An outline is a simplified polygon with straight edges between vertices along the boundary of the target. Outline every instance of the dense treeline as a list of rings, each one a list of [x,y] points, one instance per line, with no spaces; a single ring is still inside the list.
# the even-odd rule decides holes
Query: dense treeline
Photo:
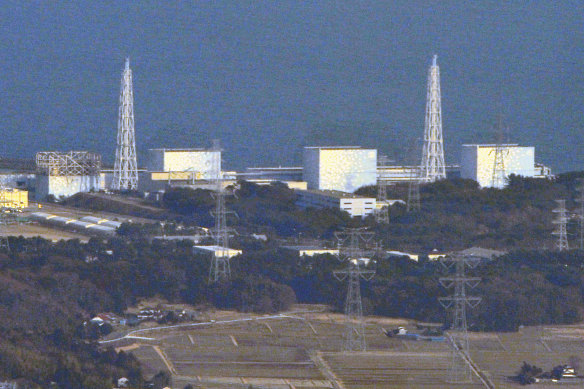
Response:
[[[495,261],[481,265],[475,270],[484,280],[473,293],[483,297],[481,305],[471,313],[469,324],[475,330],[515,330],[521,325],[578,322],[584,311],[584,266],[581,250],[560,253],[532,248],[552,247],[551,221],[554,198],[566,198],[572,208],[576,174],[567,174],[550,181],[511,177],[509,187],[503,190],[479,189],[473,181],[448,180],[421,187],[422,211],[408,214],[400,206],[392,207],[392,221],[389,226],[376,225],[373,219],[352,219],[338,210],[301,210],[295,204],[296,194],[282,185],[259,186],[243,182],[227,206],[240,216],[229,221],[242,234],[234,239],[234,245],[244,249],[244,254],[232,260],[232,282],[209,286],[207,280],[210,258],[192,254],[191,242],[148,241],[146,235],[159,233],[157,225],[147,228],[125,225],[118,237],[105,241],[91,239],[86,245],[74,240],[54,244],[40,239],[10,238],[11,252],[0,255],[0,378],[25,379],[30,387],[45,387],[52,381],[60,388],[110,388],[113,377],[128,376],[137,388],[143,380],[139,366],[131,356],[101,349],[88,337],[82,323],[96,313],[107,311],[122,313],[126,307],[144,298],[159,296],[171,301],[269,313],[288,309],[293,302],[325,303],[342,309],[344,285],[333,278],[332,271],[343,266],[335,257],[300,258],[278,248],[276,237],[332,238],[335,231],[348,226],[370,226],[387,247],[400,249],[463,248],[475,245],[506,248],[510,253]],[[447,316],[436,301],[447,293],[437,282],[444,269],[439,264],[422,259],[419,264],[403,258],[379,259],[374,266],[378,275],[362,285],[365,313],[447,322]],[[173,189],[167,192],[154,216],[211,227],[213,199],[208,191]],[[390,197],[403,198],[408,187],[396,186],[390,190]],[[270,239],[266,242],[248,238],[247,232],[266,233]],[[362,188],[363,193],[371,193],[375,188]],[[148,206],[140,206],[140,212],[148,212]]]
[[[237,214],[228,221],[241,232],[260,232],[267,233],[272,236],[291,237],[302,234],[306,237],[323,237],[327,239],[333,237],[333,232],[343,227],[361,224],[359,220],[351,219],[346,213],[336,209],[303,210],[296,205],[297,196],[294,191],[289,189],[286,185],[279,183],[263,186],[243,181],[238,183],[238,188],[233,197],[227,197],[227,207]],[[162,201],[162,205],[174,213],[185,216],[194,217],[195,223],[202,226],[209,227],[213,225],[212,210],[215,206],[215,202],[209,191],[199,189],[195,190],[184,188],[171,188],[165,194]]]
[[[562,252],[538,251],[515,251],[496,260],[483,263],[474,272],[483,279],[478,288],[468,293],[483,297],[482,303],[470,313],[469,326],[475,330],[500,331],[515,331],[521,325],[552,324],[571,324],[581,320],[584,309],[584,259],[581,251]],[[379,260],[371,267],[376,270],[375,279],[362,283],[363,304],[365,313],[385,316],[410,318],[448,323],[450,319],[436,299],[450,293],[439,285],[438,278],[446,274],[444,268],[440,263],[426,260],[416,263],[404,257],[393,257]],[[277,250],[242,255],[234,264],[236,271],[262,275],[292,288],[299,302],[331,304],[341,310],[344,301],[341,297],[346,286],[333,278],[332,271],[342,266],[333,256],[326,256],[298,259],[283,251]]]
[[[372,217],[362,220],[349,218],[347,214],[336,209],[319,210],[298,208],[295,203],[297,198],[295,192],[280,184],[261,186],[241,181],[235,197],[227,199],[229,208],[237,212],[238,216],[229,222],[241,232],[263,232],[279,237],[332,238],[335,231],[348,226],[370,226],[386,247],[403,250],[428,251],[433,249],[446,250],[476,246],[509,249],[537,247],[542,248],[552,248],[554,244],[552,217],[556,199],[566,199],[569,208],[575,209],[576,178],[584,177],[584,172],[562,174],[550,180],[511,176],[506,189],[479,188],[475,181],[460,179],[444,180],[422,186],[420,190],[421,208],[419,212],[406,212],[406,207],[399,204],[392,206],[390,212],[391,223],[387,225],[377,225]],[[172,213],[185,218],[194,216],[195,223],[209,227],[213,222],[210,212],[215,204],[209,191],[174,188],[166,192],[161,205]],[[408,185],[397,185],[388,188],[388,197],[394,199],[407,199]],[[357,193],[375,197],[376,187],[364,187]],[[569,225],[570,232],[575,232],[576,222],[574,218]]]
[[[501,190],[489,188],[480,189],[475,181],[459,179],[445,180],[420,187],[421,211],[408,213],[403,205],[391,207],[391,222],[389,226],[375,224],[373,220],[368,220],[368,224],[378,232],[379,237],[385,241],[387,246],[408,250],[431,250],[435,248],[446,250],[476,246],[507,249],[528,248],[552,248],[555,243],[552,233],[552,209],[556,207],[555,199],[566,199],[568,208],[574,209],[576,205],[573,200],[576,195],[576,179],[583,173],[567,173],[550,180],[511,176],[507,187]],[[400,185],[388,188],[388,197],[407,199],[407,185]],[[361,189],[358,193],[374,195],[376,189],[371,187]],[[576,220],[569,224],[570,232],[575,232]]]
[[[142,381],[139,367],[133,358],[107,350],[101,351],[87,338],[82,323],[95,313],[106,311],[122,313],[127,306],[147,297],[160,296],[172,302],[182,302],[266,313],[287,310],[293,302],[324,303],[342,309],[345,285],[333,278],[332,271],[343,266],[335,257],[325,255],[312,258],[301,258],[264,242],[232,260],[233,282],[213,285],[207,283],[210,258],[192,254],[190,243],[115,239],[105,242],[94,239],[84,245],[75,240],[54,244],[38,239],[21,239],[11,239],[12,252],[0,255],[0,343],[0,378],[28,378],[30,386],[45,386],[53,380],[62,388],[106,388],[114,377],[129,376],[138,387]],[[475,270],[484,279],[474,293],[483,297],[483,302],[470,316],[469,325],[476,330],[515,330],[520,325],[552,323],[573,323],[579,321],[584,307],[584,262],[580,251],[564,252],[515,251],[497,260],[482,265]],[[448,293],[437,283],[444,270],[440,264],[423,260],[419,264],[404,258],[385,258],[371,265],[378,272],[371,282],[363,282],[362,291],[365,313],[447,322],[446,314],[437,302],[437,298]]]
[[[11,251],[0,255],[0,338],[0,379],[24,379],[27,387],[47,387],[50,382],[56,382],[58,388],[111,388],[112,379],[127,376],[135,387],[142,387],[142,377],[139,365],[133,357],[99,349],[90,337],[83,323],[97,313],[111,311],[121,314],[128,306],[144,298],[159,296],[174,302],[184,302],[265,312],[273,312],[286,309],[295,302],[294,293],[290,287],[258,275],[238,274],[230,284],[208,286],[207,279],[209,261],[208,257],[192,255],[191,243],[115,239],[105,242],[95,239],[83,244],[76,240],[62,241],[56,244],[40,239],[10,238]]]

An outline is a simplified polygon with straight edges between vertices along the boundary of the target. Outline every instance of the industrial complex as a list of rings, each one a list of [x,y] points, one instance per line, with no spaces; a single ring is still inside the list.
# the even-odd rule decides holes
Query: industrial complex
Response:
[[[278,181],[287,185],[298,193],[298,206],[320,208],[334,207],[347,212],[353,217],[364,217],[371,214],[384,215],[380,211],[397,201],[387,199],[382,190],[376,198],[360,197],[353,192],[365,186],[384,186],[400,183],[409,183],[414,194],[416,186],[453,176],[475,180],[482,187],[505,187],[508,176],[513,174],[527,177],[548,178],[552,176],[551,169],[535,161],[535,147],[515,144],[466,144],[461,147],[458,165],[446,165],[443,140],[439,66],[435,55],[428,71],[427,96],[422,150],[417,164],[388,164],[381,156],[382,150],[356,146],[317,145],[304,147],[301,166],[251,167],[242,172],[224,171],[222,164],[222,150],[218,148],[198,148],[189,145],[185,148],[160,148],[150,149],[138,159],[135,142],[132,72],[129,59],[126,60],[121,79],[115,160],[114,169],[102,168],[101,156],[89,151],[45,151],[36,153],[36,171],[0,171],[0,184],[4,188],[3,202],[5,207],[21,207],[28,204],[28,192],[37,201],[66,198],[80,192],[105,191],[137,191],[149,195],[163,193],[167,187],[182,186],[217,191],[218,181],[223,189],[240,180],[245,180],[262,185]],[[386,216],[378,220],[388,220]]]

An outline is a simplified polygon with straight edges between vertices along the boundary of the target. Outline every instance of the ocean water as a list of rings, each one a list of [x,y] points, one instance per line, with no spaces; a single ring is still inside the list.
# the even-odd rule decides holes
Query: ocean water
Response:
[[[31,157],[40,150],[86,149],[102,153],[105,161],[112,162],[114,157],[120,75],[125,57],[130,56],[134,77],[136,132],[139,160],[148,147],[208,147],[212,139],[220,139],[225,149],[225,166],[236,169],[252,166],[300,164],[302,145],[360,145],[377,148],[396,162],[412,162],[411,150],[423,133],[427,70],[433,54],[437,54],[441,72],[443,123],[447,163],[459,163],[460,144],[494,142],[496,115],[503,115],[510,142],[536,146],[536,159],[559,171],[584,169],[584,1],[497,2],[423,1],[291,1],[99,2],[83,0],[74,2],[2,1],[0,5],[0,157]]]

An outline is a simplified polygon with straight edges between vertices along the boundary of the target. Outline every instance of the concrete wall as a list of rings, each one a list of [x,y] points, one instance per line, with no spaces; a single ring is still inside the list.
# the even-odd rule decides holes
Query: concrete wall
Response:
[[[0,173],[0,187],[17,188],[25,188],[34,187],[36,180],[36,176],[32,173]]]
[[[186,171],[195,172],[197,179],[211,179],[213,175],[213,170],[217,163],[221,166],[221,151],[197,150],[149,149],[148,154],[147,167],[149,172],[182,172]]]
[[[80,192],[98,191],[100,188],[100,176],[51,176],[39,175],[37,176],[36,195],[36,200],[44,200],[48,195],[52,195],[57,198],[68,197]]]
[[[304,152],[303,178],[308,184],[308,189],[327,190],[334,190],[346,192],[353,192],[361,187],[376,184],[377,174],[377,150],[373,149],[350,148],[336,147],[324,147],[320,148],[312,147],[305,147]]]
[[[461,177],[473,179],[478,182],[481,187],[488,187],[492,186],[492,181],[496,150],[495,145],[463,145],[461,159]],[[513,174],[528,177],[534,177],[535,173],[535,151],[534,147],[526,147],[514,145],[510,145],[503,148],[503,158],[506,176]]]
[[[319,189],[320,175],[319,176],[320,153],[320,149],[316,148],[311,148],[305,147],[303,154],[303,181],[307,182],[307,187],[310,189]]]

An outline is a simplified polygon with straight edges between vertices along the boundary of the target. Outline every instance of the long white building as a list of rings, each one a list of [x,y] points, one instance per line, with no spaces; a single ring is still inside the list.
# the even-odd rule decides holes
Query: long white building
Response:
[[[376,207],[376,199],[367,197],[359,196],[354,194],[330,190],[297,190],[296,192],[298,195],[297,205],[303,208],[330,208],[339,209],[346,212],[352,217],[364,217],[373,213]]]
[[[303,155],[303,180],[307,182],[309,189],[322,190],[333,190],[345,192],[353,192],[364,186],[376,185],[377,173],[377,149],[365,149],[358,146],[336,146],[334,147],[305,147]]]
[[[493,178],[495,170],[495,158],[497,147],[495,144],[462,144],[461,165],[461,177],[477,181],[481,187],[492,187],[494,182]],[[504,176],[507,177],[512,174],[527,177],[532,177],[536,176],[535,161],[535,147],[520,146],[516,144],[506,144],[501,146],[501,151],[503,164],[496,169],[504,169]]]

